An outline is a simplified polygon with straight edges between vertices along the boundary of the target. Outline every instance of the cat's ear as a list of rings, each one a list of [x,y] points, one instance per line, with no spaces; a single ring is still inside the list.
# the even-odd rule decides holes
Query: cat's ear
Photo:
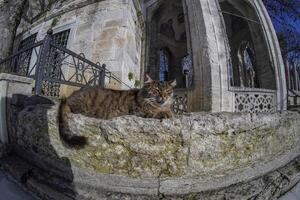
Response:
[[[167,83],[174,88],[177,84],[176,79],[172,80]]]
[[[153,82],[153,81],[149,75],[147,74],[146,73],[146,78],[145,83],[149,83]]]

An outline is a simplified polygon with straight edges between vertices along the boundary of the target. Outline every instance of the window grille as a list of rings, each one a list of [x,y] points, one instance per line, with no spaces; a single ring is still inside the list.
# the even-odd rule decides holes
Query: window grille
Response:
[[[12,71],[20,73],[22,75],[28,75],[32,53],[33,48],[29,48],[31,49],[27,50],[19,55],[15,61],[14,70]],[[21,41],[19,47],[18,46],[18,51],[20,51],[24,50],[34,44],[37,36],[37,33],[26,38]]]
[[[58,44],[64,47],[67,47],[67,44],[70,32],[70,29],[63,31],[57,33],[53,35],[53,40]]]

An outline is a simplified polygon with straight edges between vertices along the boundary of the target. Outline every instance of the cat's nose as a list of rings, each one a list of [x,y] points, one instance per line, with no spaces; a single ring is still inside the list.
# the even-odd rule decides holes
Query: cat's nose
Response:
[[[160,97],[160,98],[157,99],[157,102],[161,104],[165,103],[164,102],[164,99]]]

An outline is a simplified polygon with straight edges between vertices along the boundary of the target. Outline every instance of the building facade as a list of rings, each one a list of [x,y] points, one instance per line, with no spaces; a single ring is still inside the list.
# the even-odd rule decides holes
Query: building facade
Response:
[[[149,74],[152,78],[163,81],[177,79],[174,108],[188,112],[201,111],[219,112],[223,111],[234,112],[274,112],[286,109],[286,83],[284,67],[276,34],[269,16],[261,0],[128,0],[80,0],[70,1],[66,0],[55,3],[46,12],[37,14],[30,22],[24,18],[19,26],[15,43],[15,51],[21,50],[31,43],[43,40],[48,30],[52,29],[57,43],[77,53],[84,53],[85,57],[94,62],[106,63],[107,68],[125,84],[111,80],[105,80],[105,87],[116,89],[127,89],[141,86],[144,80],[145,74]],[[58,91],[57,95],[69,95],[74,89],[69,86],[57,85]],[[35,15],[38,5],[33,3],[29,5],[28,13]],[[34,58],[32,54],[25,67],[29,73]]]

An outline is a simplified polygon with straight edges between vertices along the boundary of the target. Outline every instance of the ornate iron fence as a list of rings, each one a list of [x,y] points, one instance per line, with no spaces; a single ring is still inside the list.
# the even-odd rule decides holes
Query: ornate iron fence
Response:
[[[287,61],[286,62],[286,76],[287,80],[288,96],[288,100],[287,102],[289,111],[290,110],[300,110],[300,59],[295,56],[295,58],[291,58],[291,60]]]
[[[38,42],[26,47],[4,60],[0,61],[0,72],[14,73],[23,76],[32,77],[35,81],[34,93],[49,96],[59,96],[61,84],[79,87],[99,86],[104,88],[105,82],[105,78],[112,79],[130,88],[130,86],[123,82],[108,70],[106,68],[105,64],[94,63],[85,58],[84,54],[78,54],[58,44],[53,38],[53,33],[50,29],[43,41]]]
[[[34,94],[57,97],[60,95],[61,84],[78,87],[90,87],[94,86],[105,87],[105,79],[111,81],[112,79],[120,84],[131,88],[130,86],[123,82],[115,75],[106,68],[105,64],[94,63],[84,57],[84,53],[78,54],[66,48],[61,44],[56,41],[51,30],[49,30],[44,40],[32,44],[22,48],[13,55],[0,62],[0,73],[2,72],[11,73],[32,78],[35,80]],[[176,89],[174,93],[174,102],[173,109],[176,114],[182,114],[187,112],[188,100],[186,90],[180,90]]]
[[[30,58],[35,57],[36,59],[39,55],[39,50],[43,43],[42,41],[33,44],[28,47],[24,48],[13,55],[1,61],[0,62],[0,72],[15,73],[22,76],[26,76],[33,77],[33,72],[36,68],[37,62],[32,62],[31,68],[30,66],[29,68],[31,61],[35,60]]]

